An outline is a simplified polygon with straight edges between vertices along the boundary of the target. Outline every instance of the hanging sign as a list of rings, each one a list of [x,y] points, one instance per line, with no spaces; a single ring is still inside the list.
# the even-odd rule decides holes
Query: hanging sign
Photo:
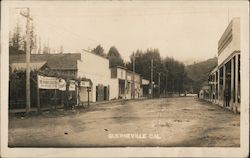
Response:
[[[75,81],[74,80],[70,80],[69,89],[69,91],[75,91],[75,86],[76,88]]]
[[[41,89],[57,89],[57,78],[55,77],[47,77],[38,75],[38,87]]]
[[[58,79],[57,81],[57,85],[58,89],[62,91],[66,91],[66,81],[63,79]]]
[[[81,81],[80,84],[81,87],[90,87],[90,82],[88,81]]]

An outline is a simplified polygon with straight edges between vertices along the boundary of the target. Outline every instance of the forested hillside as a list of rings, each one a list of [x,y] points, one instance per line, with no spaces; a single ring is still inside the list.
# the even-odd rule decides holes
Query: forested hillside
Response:
[[[217,65],[217,59],[215,56],[214,58],[208,59],[208,60],[196,63],[186,66],[187,77],[190,79],[189,85],[192,86],[195,92],[198,92],[202,85],[207,82],[209,72]]]

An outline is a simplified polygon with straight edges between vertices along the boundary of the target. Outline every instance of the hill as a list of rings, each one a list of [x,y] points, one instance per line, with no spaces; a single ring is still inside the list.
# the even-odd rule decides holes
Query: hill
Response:
[[[193,87],[194,91],[194,92],[198,92],[200,90],[201,86],[207,82],[209,72],[217,65],[217,58],[215,57],[210,59],[196,63],[186,66],[187,77],[189,78],[190,82],[188,84]]]

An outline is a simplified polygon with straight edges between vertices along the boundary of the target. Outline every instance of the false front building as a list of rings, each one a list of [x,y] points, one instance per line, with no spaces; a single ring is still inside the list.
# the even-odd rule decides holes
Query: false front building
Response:
[[[77,65],[78,69],[77,73],[78,77],[82,77],[91,79],[92,83],[91,91],[90,92],[90,99],[92,102],[109,100],[114,99],[117,97],[115,92],[118,86],[118,83],[111,79],[110,74],[109,64],[109,60],[106,58],[86,50],[82,50],[84,51],[81,54],[81,59],[77,61]],[[83,94],[84,97],[87,94]]]
[[[218,43],[218,66],[213,70],[211,72],[209,76],[210,94],[210,98],[213,102],[230,109],[236,112],[240,112],[241,95],[240,94],[240,18],[233,18],[220,39]]]

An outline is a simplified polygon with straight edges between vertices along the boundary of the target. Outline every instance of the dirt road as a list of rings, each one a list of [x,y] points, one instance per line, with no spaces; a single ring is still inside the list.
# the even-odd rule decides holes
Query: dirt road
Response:
[[[77,111],[71,114],[56,116],[50,115],[46,115],[24,118],[11,118],[9,122],[9,146],[18,146],[69,147],[116,146],[165,146],[188,147],[212,146],[221,147],[229,146],[232,147],[239,147],[240,143],[240,115],[214,105],[200,101],[192,97],[181,97],[179,98],[174,98],[134,101],[129,101],[125,103],[117,103],[98,105],[92,106],[89,111],[81,112]]]

